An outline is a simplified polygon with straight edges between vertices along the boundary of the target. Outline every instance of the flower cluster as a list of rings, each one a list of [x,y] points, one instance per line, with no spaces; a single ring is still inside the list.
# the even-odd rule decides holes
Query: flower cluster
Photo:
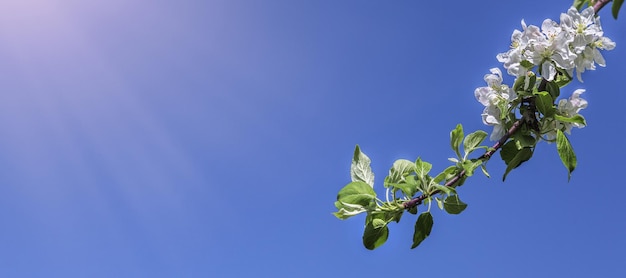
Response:
[[[605,62],[599,50],[612,50],[616,44],[608,38],[604,37],[599,18],[595,16],[593,7],[589,7],[580,13],[572,6],[566,13],[560,15],[560,25],[550,19],[546,19],[540,28],[532,25],[528,26],[522,21],[522,31],[515,30],[511,38],[511,50],[497,55],[498,61],[503,63],[509,74],[518,77],[522,76],[534,66],[539,66],[539,74],[548,81],[552,81],[557,72],[557,68],[567,71],[571,77],[575,68],[578,79],[582,81],[581,74],[586,70],[594,70],[596,63],[601,66],[605,66]],[[525,65],[522,61],[530,62]]]
[[[475,96],[479,102],[485,106],[482,116],[483,122],[484,124],[494,126],[494,129],[490,137],[491,140],[498,140],[506,131],[504,127],[502,114],[508,110],[511,102],[517,98],[517,94],[511,88],[504,84],[502,84],[502,74],[500,68],[491,68],[491,74],[486,74],[484,78],[488,85],[487,87],[480,87],[475,90]]]
[[[605,66],[605,61],[599,50],[612,50],[616,44],[608,38],[604,37],[599,17],[595,15],[593,7],[589,7],[579,13],[576,8],[572,7],[565,13],[561,14],[559,24],[549,18],[545,20],[540,27],[532,25],[527,26],[522,19],[522,30],[515,30],[511,37],[511,48],[506,52],[496,55],[497,60],[502,63],[508,74],[526,80],[524,89],[528,89],[530,78],[540,77],[546,82],[555,82],[558,76],[564,76],[569,81],[576,71],[577,79],[582,82],[581,74],[587,70],[595,70],[596,65]],[[504,134],[508,115],[513,106],[523,102],[523,98],[527,97],[506,86],[501,84],[502,80],[500,69],[491,69],[491,73],[484,76],[488,86],[475,89],[475,95],[478,101],[485,106],[482,116],[485,125],[495,126],[491,136],[491,140],[497,140]],[[569,100],[560,100],[556,108],[556,114],[569,118],[575,117],[580,109],[586,108],[587,102],[579,96],[584,90],[577,90]],[[542,134],[546,134],[546,139],[553,138],[554,128],[569,132],[572,126],[581,127],[585,125],[569,122],[561,122],[557,120],[550,120],[550,126],[543,123],[543,127],[551,126],[552,130],[543,129]],[[561,87],[565,85],[554,83]],[[532,70],[536,68],[537,74]]]

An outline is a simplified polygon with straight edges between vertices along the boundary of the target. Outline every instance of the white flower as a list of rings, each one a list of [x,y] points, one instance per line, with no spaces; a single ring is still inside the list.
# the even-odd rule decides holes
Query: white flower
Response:
[[[490,136],[490,140],[495,141],[499,140],[505,133],[506,129],[505,130],[504,124],[501,119],[501,114],[500,109],[496,106],[487,106],[481,115],[484,124],[489,126],[493,126],[494,128]]]
[[[570,70],[574,68],[574,62],[576,55],[569,50],[569,46],[572,36],[567,32],[563,32],[560,26],[555,22],[549,19],[545,19],[542,25],[542,33],[545,37],[542,39],[537,41],[528,52],[532,63],[541,67],[541,73],[542,77],[549,81],[553,80],[557,72],[556,67],[567,70]]]
[[[587,108],[588,102],[584,99],[579,96],[586,91],[583,89],[578,89],[573,92],[572,96],[568,99],[561,99],[558,103],[556,110],[556,113],[561,116],[568,118],[572,118],[578,115],[581,109]],[[569,134],[571,134],[572,127],[582,128],[586,125],[579,123],[564,122],[554,119],[548,123],[550,127],[551,131],[545,134],[546,138],[549,140],[553,140],[556,136],[556,130],[560,129]]]
[[[516,30],[515,29],[511,37],[511,43],[510,50],[506,52],[498,54],[496,57],[498,61],[504,63],[504,67],[509,75],[517,77],[525,75],[528,69],[523,67],[520,63],[524,60],[527,60],[525,52],[532,43],[543,38],[539,28],[532,25],[528,27],[523,19],[521,22],[522,27],[522,31]]]
[[[597,23],[594,10],[591,6],[579,13],[575,7],[570,7],[567,12],[567,14],[561,14],[561,24],[564,29],[571,33],[574,37],[571,45],[575,53],[581,53],[587,45],[593,41],[594,37],[602,37],[602,31],[599,24],[595,24]]]
[[[504,135],[504,126],[501,117],[502,113],[507,111],[501,111],[502,108],[507,109],[510,107],[510,102],[516,99],[517,97],[516,93],[506,85],[502,84],[502,74],[499,68],[491,68],[491,74],[486,74],[484,78],[488,86],[475,89],[475,96],[478,101],[485,106],[485,108],[482,114],[483,123],[495,127],[491,135],[491,140],[499,140],[502,135]]]
[[[582,83],[582,78],[581,74],[587,70],[595,70],[595,63],[601,66],[605,66],[605,60],[598,49],[611,50],[615,47],[615,43],[608,38],[603,36],[600,18],[595,15],[593,7],[589,7],[580,13],[572,6],[566,14],[561,14],[561,25],[564,31],[570,33],[573,38],[568,47],[577,55],[574,61],[574,67],[576,70],[577,79]],[[568,69],[569,74],[573,74],[573,69]]]
[[[514,30],[511,39],[511,48],[506,52],[496,55],[497,60],[503,63],[507,73],[516,77],[524,76],[533,66],[538,66],[542,77],[548,81],[552,81],[559,70],[566,70],[571,77],[576,69],[578,79],[582,82],[581,74],[585,71],[595,69],[595,64],[604,66],[605,62],[599,50],[610,50],[615,47],[615,43],[609,39],[603,36],[600,20],[595,14],[593,7],[589,7],[579,13],[576,8],[570,7],[566,13],[562,13],[560,17],[560,25],[550,19],[544,20],[540,28],[532,25],[527,26],[522,19],[522,31]],[[527,60],[529,68],[522,66]]]
[[[562,99],[558,102],[557,109],[557,114],[570,118],[575,116],[579,114],[580,110],[581,110],[587,107],[588,103],[586,100],[581,98],[580,95],[585,92],[585,89],[578,89],[573,92],[572,96],[568,99]],[[581,124],[577,123],[571,123],[576,127],[580,128],[585,127]]]

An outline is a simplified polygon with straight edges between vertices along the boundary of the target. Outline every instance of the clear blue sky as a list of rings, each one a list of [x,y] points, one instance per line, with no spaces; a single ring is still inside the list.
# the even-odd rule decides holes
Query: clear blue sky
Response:
[[[504,184],[500,178],[504,169],[498,155],[488,164],[492,179],[476,175],[459,192],[469,206],[463,214],[452,216],[435,209],[433,234],[417,249],[410,250],[415,216],[406,214],[399,224],[392,224],[388,243],[373,252],[362,247],[363,216],[341,221],[332,216],[336,194],[349,180],[349,164],[356,143],[372,158],[380,192],[382,179],[395,159],[422,157],[440,170],[449,164],[449,131],[459,122],[468,130],[487,129],[481,122],[482,105],[474,99],[474,88],[484,85],[483,76],[498,65],[495,55],[508,49],[511,34],[523,20],[539,26],[545,17],[555,19],[571,5],[571,1],[283,1],[8,0],[0,6],[0,277],[392,277],[398,275],[417,277],[626,277],[626,217],[624,177],[626,150],[623,146],[625,124],[626,20],[614,21],[607,9],[601,12],[605,33],[618,44],[615,50],[604,53],[608,66],[584,75],[585,84],[572,84],[564,89],[565,95],[583,87],[590,107],[582,111],[590,126],[574,130],[571,140],[579,161],[570,183],[553,145],[541,144],[530,162],[511,173]]]

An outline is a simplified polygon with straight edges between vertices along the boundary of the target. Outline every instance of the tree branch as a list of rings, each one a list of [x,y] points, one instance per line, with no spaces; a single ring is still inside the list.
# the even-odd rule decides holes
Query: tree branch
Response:
[[[494,153],[503,146],[510,137],[523,125],[524,118],[517,120],[502,138],[492,146],[490,150],[486,152],[477,159],[488,161]],[[419,205],[427,198],[436,194],[440,193],[440,190],[436,190],[430,194],[424,194],[410,200],[404,203],[403,205],[405,209],[411,208]],[[463,170],[451,179],[447,181],[444,185],[450,187],[452,186],[464,177],[467,171]]]
[[[521,128],[524,122],[526,122],[525,116],[521,116],[523,117],[514,122],[505,135],[498,140],[490,149],[479,157],[476,159],[481,160],[488,161],[494,153],[502,147],[508,140],[512,136]],[[440,193],[440,190],[436,190],[429,194],[423,194],[408,201],[402,204],[406,210],[407,209],[420,205],[424,200],[436,194]],[[454,185],[460,180],[465,177],[466,172],[467,171],[463,170],[455,176],[444,184],[444,186],[452,187]],[[538,87],[538,91],[545,91],[548,82],[544,79],[542,79]],[[532,105],[534,106],[534,101]]]
[[[607,4],[613,0],[597,0],[593,5],[594,10],[596,14],[597,15],[600,10]]]

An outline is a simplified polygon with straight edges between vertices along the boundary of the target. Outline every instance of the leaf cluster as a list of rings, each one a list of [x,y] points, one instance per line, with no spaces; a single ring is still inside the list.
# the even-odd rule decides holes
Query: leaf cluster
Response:
[[[460,198],[455,188],[461,186],[467,177],[472,176],[475,170],[480,167],[488,177],[483,158],[469,159],[469,155],[480,149],[487,151],[489,147],[481,145],[488,134],[483,131],[477,131],[465,136],[460,123],[450,134],[450,144],[457,157],[448,159],[455,164],[434,175],[431,176],[432,164],[419,158],[414,161],[403,159],[396,160],[384,180],[383,186],[386,190],[384,200],[379,199],[374,189],[374,175],[371,169],[371,160],[357,145],[355,149],[350,170],[352,181],[339,191],[335,205],[337,211],[333,214],[338,218],[343,220],[362,213],[366,213],[363,243],[366,248],[372,250],[385,243],[389,235],[388,223],[399,222],[403,213],[407,211],[412,214],[418,214],[418,204],[426,205],[426,210],[419,215],[416,221],[412,248],[416,247],[429,236],[433,225],[433,217],[430,210],[432,203],[436,203],[439,208],[450,214],[460,214],[467,206]]]
[[[567,85],[572,81],[572,77],[564,70],[559,70],[554,80],[550,81],[542,78],[539,84],[535,84],[537,80],[534,74],[530,73],[526,76],[519,77],[514,84],[513,89],[519,97],[518,106],[520,117],[515,113],[509,113],[506,119],[509,129],[516,121],[521,123],[520,128],[508,138],[503,138],[500,155],[507,167],[503,176],[503,182],[511,171],[532,158],[536,145],[542,140],[556,143],[558,154],[567,170],[569,179],[576,166],[576,156],[567,137],[564,132],[568,132],[566,124],[574,124],[585,126],[586,122],[583,116],[578,114],[571,116],[565,114],[557,109],[557,102],[561,88]],[[552,135],[554,140],[545,136]]]

